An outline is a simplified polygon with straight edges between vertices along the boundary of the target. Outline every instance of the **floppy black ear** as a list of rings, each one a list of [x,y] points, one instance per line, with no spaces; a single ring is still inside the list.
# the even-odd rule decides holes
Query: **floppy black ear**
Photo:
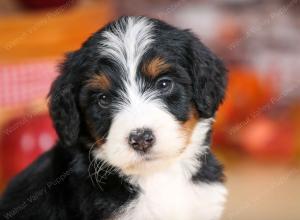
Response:
[[[213,117],[224,97],[227,81],[227,71],[222,61],[216,56],[195,37],[190,33],[188,32],[191,38],[188,52],[189,66],[190,76],[192,80],[193,94],[193,99],[201,117],[206,118]]]
[[[49,110],[55,127],[58,135],[60,139],[64,144],[68,146],[74,144],[78,138],[80,127],[80,117],[77,106],[76,101],[76,81],[75,83],[77,65],[78,65],[75,53],[70,53],[67,57],[66,61],[61,65],[60,70],[60,74],[53,83],[49,95],[50,95]]]

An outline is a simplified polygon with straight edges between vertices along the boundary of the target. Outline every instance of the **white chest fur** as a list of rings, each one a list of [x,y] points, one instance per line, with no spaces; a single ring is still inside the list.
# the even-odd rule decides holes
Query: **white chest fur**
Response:
[[[168,170],[168,172],[154,174],[154,175],[139,179],[139,184],[142,189],[138,198],[130,203],[126,207],[118,217],[117,220],[200,220],[216,220],[220,218],[223,208],[227,192],[223,184],[217,183],[213,183],[209,184],[205,183],[194,183],[181,172]]]

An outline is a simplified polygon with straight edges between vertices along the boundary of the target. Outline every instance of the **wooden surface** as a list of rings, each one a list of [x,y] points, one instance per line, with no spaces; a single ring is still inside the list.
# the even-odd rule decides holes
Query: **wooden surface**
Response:
[[[80,4],[69,7],[65,5],[55,9],[40,12],[26,11],[21,11],[12,15],[0,16],[0,63],[8,63],[34,59],[49,58],[54,58],[61,57],[65,52],[79,48],[81,44],[84,40],[114,17],[114,7],[107,1],[98,1],[90,4]]]
[[[226,176],[227,178],[226,185],[229,191],[227,202],[222,220],[252,220],[256,219],[261,220],[282,220],[286,219],[291,220],[300,220],[300,168],[296,166],[290,166],[286,164],[265,164],[261,162],[256,162],[252,160],[246,160],[233,164],[225,164]]]

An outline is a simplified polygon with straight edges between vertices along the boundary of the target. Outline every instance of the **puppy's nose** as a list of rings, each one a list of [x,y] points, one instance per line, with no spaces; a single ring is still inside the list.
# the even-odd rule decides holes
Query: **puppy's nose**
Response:
[[[134,150],[145,153],[146,152],[152,147],[155,141],[155,137],[153,133],[150,129],[137,129],[133,131],[132,131],[129,136],[128,141],[129,144]]]

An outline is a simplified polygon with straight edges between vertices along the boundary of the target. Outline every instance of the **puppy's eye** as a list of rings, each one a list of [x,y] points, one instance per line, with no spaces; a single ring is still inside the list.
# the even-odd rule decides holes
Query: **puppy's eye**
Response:
[[[156,88],[162,92],[163,93],[170,92],[172,90],[173,86],[174,83],[173,83],[172,79],[168,78],[163,78],[159,80],[156,83]]]
[[[107,94],[102,94],[104,93],[100,94],[97,96],[98,102],[98,104],[99,106],[104,108],[108,106],[111,102],[111,97]]]

